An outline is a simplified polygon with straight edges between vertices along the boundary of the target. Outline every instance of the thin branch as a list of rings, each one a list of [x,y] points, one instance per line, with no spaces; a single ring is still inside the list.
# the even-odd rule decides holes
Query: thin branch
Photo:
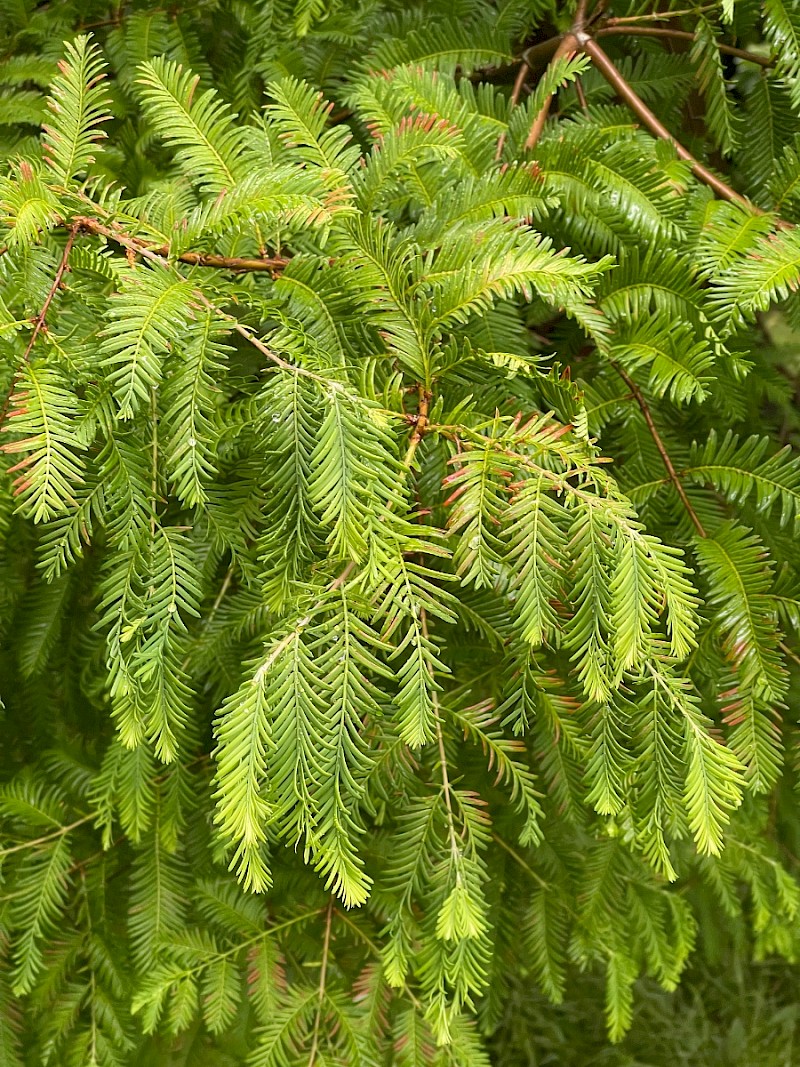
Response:
[[[498,833],[492,832],[492,839],[513,858],[518,865],[543,889],[547,890],[551,888],[548,882],[532,869],[528,863],[509,845],[505,841]]]
[[[708,185],[722,198],[739,204],[755,214],[765,214],[762,210],[736,191],[701,163],[681,144],[635,92],[597,42],[586,33],[578,32],[576,38],[581,48],[592,60],[598,70],[608,82],[654,135],[670,142],[674,147],[679,157],[687,161],[696,177]]]
[[[510,101],[511,108],[516,107],[518,103],[528,75],[531,69],[524,55],[512,90]],[[507,139],[507,131],[504,130],[499,136],[495,156],[496,161],[501,159],[503,150]]]
[[[156,246],[141,238],[130,236],[116,227],[109,226],[89,216],[79,216],[73,222],[81,231],[106,238],[138,254],[165,260],[172,258],[176,261],[196,266],[230,270],[234,272],[263,272],[278,273],[290,262],[289,258],[281,256],[269,257],[229,257],[192,251],[187,251],[171,258],[169,247],[165,245]]]
[[[688,497],[655,425],[648,405],[639,387],[621,366],[612,359],[611,364],[626,384],[637,403],[640,409],[658,450],[670,480],[677,492],[684,507],[700,537],[706,538],[707,534]]]
[[[408,416],[414,427],[409,442],[409,446],[403,464],[406,468],[410,468],[417,449],[429,425],[429,409],[431,397],[431,393],[422,386],[419,386],[419,406],[417,414]]]
[[[64,836],[68,833],[80,826],[95,819],[95,815],[88,815],[66,826],[62,826],[50,833],[28,841],[12,846],[6,848],[0,849],[0,858],[4,858],[8,855],[44,844],[50,841]]]
[[[234,566],[232,563],[226,573],[220,589],[211,608],[208,618],[208,623],[212,622],[230,585],[234,574]]]
[[[383,954],[381,948],[348,916],[346,912],[336,909],[335,912],[336,918],[342,922],[352,930],[354,934],[366,944],[378,961],[382,959]],[[422,1005],[411,989],[406,985],[403,990],[417,1009],[422,1011]]]
[[[540,110],[534,119],[524,146],[527,151],[532,150],[537,143],[544,129],[552,105],[553,94],[549,94],[545,100]],[[563,37],[553,55],[551,62],[555,63],[561,57],[573,54],[578,50],[578,39],[572,31]]]
[[[66,243],[52,283],[41,309],[34,322],[34,327],[22,357],[21,364],[25,365],[29,360],[34,346],[41,332],[46,329],[46,316],[56,292],[61,288],[63,277],[68,268],[69,257],[78,232],[78,226],[74,224],[69,231]],[[22,372],[22,366],[14,374],[9,390],[0,413],[0,427],[4,423],[13,394]]]
[[[232,324],[232,328],[272,362],[281,369],[300,376],[309,378],[329,388],[335,384],[331,380],[306,369],[290,363],[284,360],[274,352],[248,327],[244,325],[235,317],[224,312],[220,309],[201,292],[197,290],[194,294],[200,302],[219,316]]]
[[[291,259],[283,256],[265,257],[227,257],[219,255],[186,251],[175,258],[180,262],[204,267],[229,270],[235,272],[262,272],[277,273],[284,269]],[[156,254],[167,256],[169,250],[163,247],[155,250]]]
[[[355,561],[351,561],[347,563],[338,576],[330,583],[329,591],[335,591],[342,587],[346,583],[355,567]]]
[[[283,370],[287,371],[300,376],[309,378],[327,387],[332,385],[331,381],[304,368],[285,361],[270,349],[247,327],[231,316],[224,313],[219,308],[213,308],[218,314],[233,323],[233,329],[270,360]]]
[[[551,65],[563,56],[572,54],[578,50],[579,35],[583,34],[586,17],[587,0],[579,0],[573,23],[569,32],[565,35],[556,48],[552,58]],[[553,94],[549,94],[532,124],[524,148],[529,151],[534,148],[538,141],[544,128],[551,106]]]
[[[717,6],[716,2],[700,7],[669,12],[658,12],[635,16],[628,16],[612,17],[606,20],[608,25],[612,25],[632,23],[643,21],[665,21],[672,19],[690,15],[696,15],[705,11],[713,10]]]
[[[457,877],[460,881],[458,871],[460,852],[455,826],[455,819],[451,796],[451,787],[443,735],[440,708],[437,694],[435,689],[432,694],[432,701],[435,713],[436,731],[443,791],[445,801],[451,854],[456,867]],[[429,638],[427,612],[424,606],[420,605],[420,615],[421,631],[426,642]]]
[[[155,385],[151,390],[152,445],[151,450],[151,515],[150,519],[151,533],[151,539],[155,539],[157,520],[158,488],[158,416],[157,393]]]
[[[330,897],[326,913],[325,928],[318,994],[318,1001],[315,1018],[312,1042],[308,1063],[308,1067],[313,1067],[316,1060],[323,1003],[325,998],[328,962],[333,910],[333,897]]]
[[[697,34],[687,31],[664,27],[648,27],[607,25],[594,31],[594,37],[611,36],[632,36],[651,37],[680,40],[694,42],[697,38]],[[720,52],[730,55],[766,68],[770,68],[775,65],[775,60],[722,42],[717,42],[717,46]]]
[[[580,106],[584,113],[588,113],[589,108],[583,86],[580,78],[576,78],[575,83],[576,94],[578,98]]]
[[[259,931],[256,935],[238,943],[231,948],[215,954],[213,958],[217,961],[228,958],[256,943],[266,939],[290,927],[306,920],[322,912],[321,908],[306,912],[276,925],[270,928]],[[175,973],[175,979],[186,977],[196,974],[208,965],[207,959],[199,964]]]
[[[553,887],[541,878],[518,853],[501,838],[497,833],[492,833],[492,839],[506,851],[529,877],[545,891],[549,891]],[[570,916],[576,923],[580,923],[581,917],[575,909],[568,903],[564,902],[563,907]],[[599,938],[598,943],[609,957],[614,955],[614,951],[603,938]]]

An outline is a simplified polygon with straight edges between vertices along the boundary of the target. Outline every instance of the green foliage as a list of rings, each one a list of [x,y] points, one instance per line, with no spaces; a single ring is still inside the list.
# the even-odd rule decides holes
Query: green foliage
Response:
[[[785,988],[800,951],[796,771],[800,484],[797,333],[800,272],[800,21],[792,3],[676,5],[590,4],[588,26],[634,93],[721,183],[649,131],[647,113],[588,57],[536,47],[570,28],[576,6],[512,1],[205,0],[195,5],[18,2],[0,10],[0,468],[0,713],[7,756],[0,777],[0,1062],[11,1064],[477,1067],[543,1063],[790,1063],[798,1019]],[[737,996],[747,1032],[724,1030]]]

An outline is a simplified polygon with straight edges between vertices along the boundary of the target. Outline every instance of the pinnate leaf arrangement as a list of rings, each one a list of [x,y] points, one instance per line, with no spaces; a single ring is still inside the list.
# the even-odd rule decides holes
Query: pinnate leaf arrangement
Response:
[[[18,2],[0,10],[0,298],[3,761],[0,794],[0,1059],[3,1064],[476,1067],[537,1062],[562,1000],[620,1042],[653,989],[676,990],[686,967],[706,957],[795,961],[800,950],[794,796],[800,494],[797,334],[800,318],[800,9],[790,0],[560,5],[541,0],[207,1],[189,5]]]

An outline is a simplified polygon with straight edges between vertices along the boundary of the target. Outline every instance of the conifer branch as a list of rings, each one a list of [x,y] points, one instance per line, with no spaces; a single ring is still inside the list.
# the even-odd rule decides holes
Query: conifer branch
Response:
[[[307,369],[285,361],[268,347],[251,329],[240,322],[235,316],[226,314],[198,290],[195,295],[202,304],[218,316],[231,324],[233,330],[245,339],[263,355],[282,370],[314,381],[328,388],[337,384]]]
[[[443,792],[445,801],[450,847],[454,862],[458,863],[460,852],[455,826],[455,817],[452,804],[450,779],[443,735],[441,710],[437,692],[433,689],[432,696],[432,701],[434,712],[435,727]],[[419,611],[422,634],[426,641],[430,639],[427,610],[423,604]]]
[[[527,77],[531,70],[525,55],[521,59],[520,68],[516,76],[510,99],[510,108],[516,107],[519,102]],[[507,131],[504,130],[499,136],[494,160],[500,161],[507,138]]]
[[[669,477],[684,507],[700,537],[705,538],[707,534],[689,499],[658,431],[647,403],[639,386],[617,362],[611,361],[612,365],[628,387],[641,411]]]
[[[155,539],[157,520],[158,488],[159,467],[158,462],[158,416],[157,395],[155,387],[151,391],[151,428],[152,432],[151,455],[151,514],[150,518],[151,530],[151,539]]]
[[[543,131],[550,112],[553,96],[548,95],[533,121],[524,145],[526,151],[530,151],[536,146]],[[578,47],[578,39],[572,30],[564,36],[558,44],[552,58],[552,62],[556,62],[560,58],[569,56],[575,53]]]
[[[233,329],[261,353],[282,370],[315,381],[323,386],[330,387],[331,381],[305,368],[287,362],[270,349],[250,328],[240,322],[233,316],[227,315],[216,307],[215,310],[219,316],[231,322]]]
[[[542,889],[547,890],[551,888],[550,884],[537,873],[524,859],[521,855],[506,842],[500,834],[493,832],[492,839],[507,853],[511,856],[521,869],[525,871],[531,879],[537,883]]]
[[[68,268],[70,254],[78,232],[78,227],[73,224],[69,229],[66,243],[51,285],[39,313],[33,322],[33,329],[21,359],[22,366],[28,362],[35,344],[41,332],[46,329],[46,317],[56,292],[61,288],[64,275]],[[0,414],[0,428],[5,421],[9,406],[21,373],[21,366],[15,372]]]
[[[719,4],[711,3],[707,5],[674,11],[658,11],[639,15],[627,16],[616,16],[610,17],[605,20],[606,25],[618,25],[633,24],[650,21],[666,21],[696,14],[715,9]]]
[[[553,60],[580,50],[587,54],[602,75],[654,135],[673,144],[679,157],[689,162],[695,176],[708,185],[722,198],[739,204],[755,214],[763,214],[762,209],[737,192],[692,155],[664,125],[633,89],[604,51],[590,35],[583,30],[583,20],[577,17],[572,29],[559,41],[554,54]],[[525,145],[526,150],[531,150],[539,140],[549,114],[552,97],[548,97],[532,123]],[[595,31],[596,36],[603,31]]]
[[[202,253],[191,251],[181,252],[175,259],[179,262],[197,266],[231,271],[235,273],[242,272],[267,272],[274,275],[279,273],[290,263],[290,258],[283,256],[261,257],[230,257],[209,253]],[[169,254],[168,250],[164,245],[154,249],[155,254],[161,255],[167,258]]]
[[[318,1001],[316,1009],[311,1048],[308,1061],[308,1067],[314,1067],[318,1050],[319,1036],[323,1005],[326,994],[327,973],[332,923],[334,897],[330,897],[326,911],[325,926],[318,992]]]
[[[282,256],[266,257],[228,257],[215,254],[192,251],[185,251],[172,258],[168,245],[156,245],[143,239],[129,235],[118,227],[109,226],[90,216],[77,216],[72,223],[81,231],[97,236],[101,236],[135,253],[150,258],[154,257],[165,262],[180,262],[190,265],[239,272],[267,272],[272,274],[280,273],[291,260],[287,257]]]
[[[552,58],[551,63],[556,62],[559,58],[568,56],[575,53],[578,47],[578,35],[583,32],[586,16],[587,0],[579,0],[575,16],[571,27],[558,44]],[[528,152],[534,148],[543,132],[552,102],[552,95],[548,95],[530,128],[524,147]]]
[[[42,845],[64,836],[80,826],[92,821],[95,817],[94,815],[89,815],[81,818],[48,834],[21,843],[16,845],[0,849],[0,859],[4,858],[9,855]]]
[[[582,110],[586,114],[588,114],[589,109],[585,93],[582,84],[581,79],[577,78],[575,81],[575,88],[577,97]]]
[[[338,909],[335,909],[336,918],[349,928],[356,936],[360,940],[369,948],[376,960],[380,961],[382,957],[382,952],[380,946],[371,938],[364,931],[347,913]],[[418,1010],[422,1010],[422,1004],[411,988],[407,984],[403,991],[405,994]]]
[[[450,846],[453,857],[457,862],[460,851],[457,838],[451,794],[451,788],[441,720],[440,708],[437,694],[433,693],[433,699],[435,718],[435,725],[444,798],[446,807]],[[423,621],[422,626],[424,637],[428,637],[424,611],[423,607],[420,613]]]
[[[641,27],[633,25],[618,24],[610,19],[609,23],[594,30],[593,34],[594,38],[608,36],[647,37],[679,40],[693,42],[698,38],[694,32],[664,27]],[[717,42],[717,47],[720,52],[769,69],[775,65],[775,60],[722,42]]]
[[[230,586],[234,572],[234,568],[232,564],[227,570],[220,588],[208,616],[208,624],[212,622]]]
[[[608,82],[654,135],[670,142],[674,147],[679,157],[689,163],[694,174],[717,193],[722,198],[739,204],[755,214],[763,214],[762,210],[736,191],[696,159],[671,133],[637,94],[603,50],[592,37],[583,32],[577,32],[576,39],[581,48],[592,60],[598,70]]]
[[[259,942],[272,938],[277,934],[298,924],[306,921],[311,917],[322,913],[323,909],[321,908],[299,914],[268,928],[261,930],[256,934],[244,940],[238,942],[230,948],[213,954],[213,961],[227,960],[249,947]],[[195,975],[208,967],[210,961],[208,957],[198,964],[171,972],[174,980]],[[134,1013],[140,1008],[135,999],[131,1009]]]
[[[429,422],[428,416],[431,397],[431,392],[420,385],[418,389],[419,397],[419,407],[416,415],[408,414],[406,417],[413,426],[413,430],[409,440],[409,446],[403,462],[405,467],[411,467],[417,449],[428,428]]]

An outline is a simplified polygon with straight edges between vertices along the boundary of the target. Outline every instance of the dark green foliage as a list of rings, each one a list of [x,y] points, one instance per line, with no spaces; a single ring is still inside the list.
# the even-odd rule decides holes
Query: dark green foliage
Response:
[[[791,2],[721,2],[687,14],[613,1],[588,21],[622,79],[697,158],[725,177],[715,190],[588,57],[535,48],[580,22],[582,8],[525,0],[363,0],[204,0],[190,5],[18,0],[0,9],[0,431],[0,602],[3,759],[0,789],[0,1064],[483,1067],[488,1064],[795,1063],[794,963],[800,950],[794,677],[800,628],[797,292],[800,276],[800,13]]]

